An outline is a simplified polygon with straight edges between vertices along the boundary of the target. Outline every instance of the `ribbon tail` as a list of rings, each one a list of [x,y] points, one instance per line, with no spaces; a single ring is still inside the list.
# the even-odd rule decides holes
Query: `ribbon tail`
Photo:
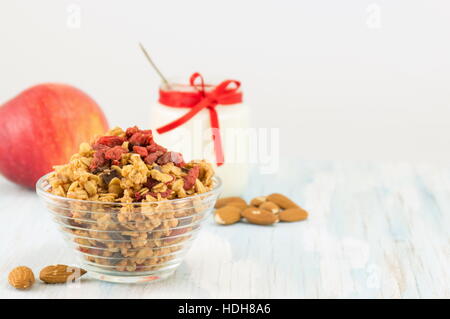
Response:
[[[208,107],[209,102],[205,99],[201,101],[196,105],[187,113],[181,117],[163,126],[156,129],[156,131],[160,134],[162,134],[169,131],[174,129],[180,126],[188,121],[199,112],[203,109],[207,107]]]
[[[214,146],[216,159],[216,163],[218,167],[224,164],[224,156],[223,152],[221,136],[220,131],[218,116],[217,112],[214,107],[209,107],[210,123],[211,123],[212,133],[212,138],[214,142]]]

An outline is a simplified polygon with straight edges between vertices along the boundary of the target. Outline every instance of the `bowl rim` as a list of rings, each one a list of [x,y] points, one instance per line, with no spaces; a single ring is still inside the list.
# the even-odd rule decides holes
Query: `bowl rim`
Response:
[[[39,178],[35,185],[36,191],[39,197],[44,198],[48,198],[56,200],[61,200],[66,202],[87,204],[106,205],[113,205],[120,206],[133,205],[140,206],[144,205],[164,203],[164,204],[171,203],[181,203],[185,201],[189,201],[203,196],[208,196],[216,194],[220,195],[220,190],[221,192],[223,186],[221,178],[216,175],[212,178],[215,185],[214,185],[213,189],[207,192],[189,196],[183,198],[179,198],[168,200],[157,201],[151,202],[132,202],[128,203],[116,202],[108,202],[85,200],[64,197],[60,196],[50,193],[44,189],[43,184],[48,178],[54,172],[51,172],[46,174]]]

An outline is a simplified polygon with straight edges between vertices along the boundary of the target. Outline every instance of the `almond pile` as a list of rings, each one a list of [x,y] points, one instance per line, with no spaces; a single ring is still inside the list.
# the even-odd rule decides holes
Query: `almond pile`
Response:
[[[285,222],[292,222],[304,220],[308,217],[308,212],[284,195],[278,193],[274,193],[267,196],[261,196],[253,198],[248,206],[246,201],[239,197],[229,197],[218,199],[215,206],[215,220],[218,224],[225,225],[230,225],[240,221],[243,217],[249,223],[261,225],[271,225],[280,221]]]
[[[70,282],[75,282],[79,278],[87,272],[80,268],[76,267],[72,267],[65,265],[58,264],[45,267],[41,270],[39,276],[40,280],[47,284],[65,283]],[[29,289],[35,283],[35,278],[32,270],[25,266],[20,266],[15,268],[9,273],[8,280],[11,285],[12,286],[17,289]]]

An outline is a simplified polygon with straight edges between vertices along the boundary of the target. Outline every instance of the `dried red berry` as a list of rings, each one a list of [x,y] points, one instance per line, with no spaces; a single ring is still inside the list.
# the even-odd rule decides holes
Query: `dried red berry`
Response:
[[[127,151],[123,148],[120,146],[116,146],[110,149],[105,152],[105,159],[113,160],[117,160],[117,161],[121,159],[122,154],[127,153]]]
[[[144,161],[145,163],[150,165],[154,163],[163,153],[159,151],[152,153],[148,155],[148,156],[144,158]]]
[[[142,157],[144,157],[148,156],[148,152],[146,148],[145,147],[137,146],[133,146],[133,152],[137,153],[138,154]]]
[[[187,190],[191,189],[195,184],[196,179],[198,178],[200,169],[199,166],[194,166],[189,170],[187,175],[184,178],[184,189]]]
[[[119,166],[120,165],[120,161],[118,160],[112,160],[111,165]]]
[[[169,163],[169,162],[173,162],[176,165],[180,165],[178,164],[184,163],[183,157],[182,157],[181,153],[173,152],[167,152],[158,158],[157,162],[159,165],[163,165]]]
[[[94,171],[100,167],[104,166],[108,162],[105,156],[106,149],[99,149],[94,153],[92,163],[91,161],[90,168],[89,166],[91,172]]]
[[[153,143],[148,146],[147,145],[147,149],[148,153],[153,153],[159,151],[163,153],[167,152],[167,149],[155,143]]]
[[[170,196],[174,191],[172,189],[168,189],[164,192],[159,193],[161,194],[161,197],[165,198]]]
[[[103,144],[94,143],[92,146],[93,149],[96,150],[105,150],[109,149],[109,147]]]
[[[111,147],[122,145],[122,144],[125,140],[125,138],[124,137],[114,136],[103,136],[98,139],[95,144],[101,144]]]
[[[134,133],[129,139],[129,142],[134,145],[142,146],[146,146],[153,143],[153,137],[151,132],[141,133],[143,132],[136,132],[138,133]]]
[[[149,192],[142,194],[138,192],[137,191],[134,195],[135,201],[139,201],[138,202],[142,201],[148,193]]]
[[[126,135],[128,138],[132,136],[134,134],[138,132],[139,132],[139,128],[136,126],[128,128],[126,130]]]
[[[160,183],[159,181],[150,177],[148,177],[146,183],[143,185],[147,188],[151,190],[154,186]]]
[[[153,136],[152,130],[150,129],[146,130],[140,130],[140,132],[145,134],[149,134]]]

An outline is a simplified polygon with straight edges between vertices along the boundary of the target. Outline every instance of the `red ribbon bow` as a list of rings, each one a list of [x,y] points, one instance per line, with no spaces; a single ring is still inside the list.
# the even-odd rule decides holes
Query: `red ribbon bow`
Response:
[[[157,129],[158,134],[162,134],[174,129],[187,122],[199,112],[204,109],[208,109],[210,117],[210,123],[212,130],[212,138],[214,142],[214,146],[217,166],[221,166],[224,162],[224,158],[218,115],[215,109],[216,105],[229,105],[242,102],[242,93],[238,91],[241,82],[234,80],[226,80],[209,90],[205,90],[205,87],[213,87],[205,84],[202,75],[195,73],[190,78],[190,85],[196,89],[196,92],[170,91],[160,90],[160,95],[159,102],[169,107],[184,108],[190,108],[190,111],[178,119],[163,126]],[[195,83],[198,78],[200,80],[200,84]],[[234,87],[229,87],[234,83]]]

